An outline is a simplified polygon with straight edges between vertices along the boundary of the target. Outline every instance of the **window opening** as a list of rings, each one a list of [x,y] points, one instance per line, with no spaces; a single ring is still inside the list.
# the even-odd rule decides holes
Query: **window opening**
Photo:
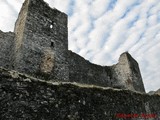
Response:
[[[54,47],[54,43],[52,41],[51,43],[51,47]]]
[[[50,25],[51,30],[53,27],[53,25]]]

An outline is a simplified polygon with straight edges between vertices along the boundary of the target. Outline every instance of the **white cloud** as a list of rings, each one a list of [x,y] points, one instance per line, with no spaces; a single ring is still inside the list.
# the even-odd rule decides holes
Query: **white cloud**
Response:
[[[160,46],[160,8],[160,4],[159,0],[64,0],[45,0],[51,7],[55,7],[69,15],[69,49],[70,49],[97,64],[106,65],[110,65],[118,61],[119,55],[125,51],[129,51],[138,62],[139,63],[145,86],[148,92],[150,90],[155,90],[160,88],[160,80],[159,82],[160,74],[159,67],[160,59],[160,54],[159,50]],[[13,32],[14,23],[17,17],[20,7],[24,0],[13,0],[15,1],[7,0],[0,0],[0,11],[5,11],[0,13],[0,27],[3,31],[7,31],[12,30]]]

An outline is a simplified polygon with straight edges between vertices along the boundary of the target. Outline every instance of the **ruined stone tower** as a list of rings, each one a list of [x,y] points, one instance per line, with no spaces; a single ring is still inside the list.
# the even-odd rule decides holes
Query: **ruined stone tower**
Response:
[[[141,74],[139,68],[139,66],[135,59],[133,58],[132,57],[128,52],[124,52],[126,53],[121,54],[121,56],[120,56],[118,64],[114,65],[111,67],[112,71],[113,82],[115,79],[116,81],[112,83],[114,84],[115,88],[116,86],[122,88],[126,88],[137,91],[145,91],[144,88],[142,79]]]
[[[45,80],[65,82],[75,82],[85,84],[89,84],[107,87],[111,87],[123,89],[127,89],[135,91],[145,92],[144,86],[138,64],[131,56],[130,54],[126,52],[121,55],[119,61],[116,65],[110,66],[102,66],[91,63],[80,56],[73,52],[68,50],[68,36],[67,19],[67,15],[55,9],[50,8],[49,5],[42,0],[25,0],[25,1],[22,7],[15,25],[14,33],[10,32],[6,33],[0,31],[0,46],[1,44],[0,53],[0,66],[4,67],[8,69],[13,69],[20,72],[27,74],[31,76]]]
[[[68,40],[67,15],[55,9],[51,9],[43,0],[26,0],[19,14],[19,16],[16,22],[15,28],[14,33],[15,31],[15,64],[14,66],[16,70],[30,74],[34,76],[40,76],[45,79],[66,80],[68,80],[68,69],[67,60]]]

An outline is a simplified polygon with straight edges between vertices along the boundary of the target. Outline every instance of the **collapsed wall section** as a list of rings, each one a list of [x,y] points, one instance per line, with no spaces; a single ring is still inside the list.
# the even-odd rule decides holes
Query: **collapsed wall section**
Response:
[[[52,119],[59,120],[121,120],[125,119],[130,120],[138,120],[136,119],[145,120],[156,120],[160,119],[160,96],[156,95],[151,96],[146,94],[142,94],[126,90],[108,89],[110,88],[92,87],[88,85],[86,87],[81,85],[77,85],[60,83],[61,84],[53,83],[48,83],[45,81],[39,80],[35,78],[30,78],[23,74],[18,73],[13,71],[8,71],[0,68],[0,119],[5,120],[42,120],[40,119],[47,120],[54,120]]]
[[[13,55],[14,42],[14,38],[15,34],[11,32],[4,32],[0,31],[0,66],[4,67],[5,68],[10,69],[12,66],[12,58],[11,58]]]

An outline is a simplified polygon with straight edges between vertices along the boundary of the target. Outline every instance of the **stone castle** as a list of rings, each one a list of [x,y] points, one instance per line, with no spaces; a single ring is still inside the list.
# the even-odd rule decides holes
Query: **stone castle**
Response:
[[[128,89],[134,91],[145,92],[143,83],[138,64],[131,56],[128,52],[121,54],[120,58],[118,63],[112,66],[102,66],[91,63],[75,53],[69,50],[68,49],[68,36],[67,19],[67,15],[55,9],[50,8],[49,5],[42,0],[25,0],[20,12],[17,20],[15,26],[14,32],[9,32],[5,33],[0,30],[0,66],[11,70],[15,70],[19,72],[24,73],[37,78],[44,79],[50,81],[71,82],[75,82],[84,84],[88,84],[106,87],[110,87],[124,89]]]
[[[130,54],[126,52],[121,55],[117,64],[112,66],[101,66],[93,64],[76,54],[68,50],[67,15],[55,9],[51,9],[43,0],[26,0],[19,14],[18,20],[16,21],[14,33],[10,32],[5,33],[0,30],[0,120],[122,120],[126,119],[127,120],[160,120],[160,96],[157,94],[150,95],[145,93],[144,87],[138,64],[131,56]]]

